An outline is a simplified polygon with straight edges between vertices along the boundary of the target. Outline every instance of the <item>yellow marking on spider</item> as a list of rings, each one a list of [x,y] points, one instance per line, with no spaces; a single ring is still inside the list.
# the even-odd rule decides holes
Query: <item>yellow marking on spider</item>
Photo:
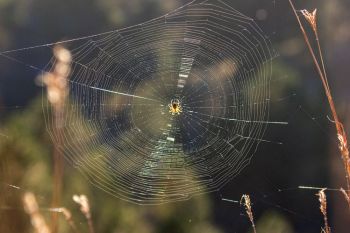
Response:
[[[180,115],[178,114],[182,113],[182,108],[181,103],[179,99],[172,99],[170,104],[168,105],[169,109],[169,113],[171,113],[173,115]]]

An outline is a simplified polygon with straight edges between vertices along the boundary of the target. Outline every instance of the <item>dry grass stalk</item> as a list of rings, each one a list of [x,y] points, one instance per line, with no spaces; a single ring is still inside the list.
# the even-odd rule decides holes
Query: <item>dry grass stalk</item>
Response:
[[[63,160],[62,155],[59,149],[61,139],[63,122],[64,107],[68,94],[68,77],[71,69],[70,65],[72,58],[71,53],[66,49],[59,45],[54,47],[53,52],[56,59],[52,72],[45,74],[42,78],[42,82],[46,85],[47,89],[47,94],[48,100],[53,107],[53,111],[55,122],[54,129],[54,133],[57,139],[57,140],[54,146],[54,180],[53,182],[54,184],[52,202],[52,207],[54,208],[60,205],[60,199],[62,186],[63,168]],[[53,212],[52,217],[52,232],[58,232],[58,227],[57,223],[58,219],[58,213]]]
[[[244,203],[243,203],[245,207],[246,212],[251,223],[252,224],[253,232],[256,233],[256,229],[254,221],[254,218],[252,210],[250,196],[248,195],[243,195],[241,201],[241,203],[244,199]]]
[[[347,192],[342,188],[340,190],[341,194],[342,192],[344,196],[346,201],[347,201],[349,208],[350,210],[350,198]]]
[[[25,211],[30,217],[31,219],[31,223],[37,233],[50,233],[50,230],[45,221],[42,215],[40,214],[38,205],[35,197],[33,193],[28,192],[24,194],[23,199],[22,199]]]
[[[73,220],[71,212],[67,209],[63,207],[59,208],[51,208],[50,211],[60,213],[64,216],[65,220],[67,221],[71,228],[72,228],[73,232],[78,233],[79,233],[79,232],[74,221]]]
[[[80,205],[80,210],[84,215],[87,220],[89,228],[89,232],[92,233],[94,233],[94,229],[92,220],[91,216],[90,207],[88,199],[85,195],[74,195],[73,197],[73,201]]]
[[[319,191],[317,195],[319,198],[320,206],[320,210],[323,215],[324,221],[325,226],[324,227],[322,230],[322,232],[327,233],[331,233],[331,230],[328,223],[327,210],[327,201],[325,191],[327,189],[323,189]]]
[[[347,188],[349,197],[350,193],[350,161],[348,144],[347,140],[347,136],[343,125],[339,119],[332,96],[328,82],[323,56],[319,40],[317,25],[316,15],[317,11],[315,10],[311,13],[306,10],[302,10],[301,13],[312,28],[314,33],[317,46],[317,51],[319,55],[319,60],[316,56],[315,51],[311,45],[309,37],[305,30],[303,25],[297,12],[293,4],[292,0],[288,0],[291,6],[298,22],[308,48],[311,55],[324,88],[328,101],[335,124],[336,128],[338,141],[339,145],[338,146],[340,151],[344,166],[346,175]]]

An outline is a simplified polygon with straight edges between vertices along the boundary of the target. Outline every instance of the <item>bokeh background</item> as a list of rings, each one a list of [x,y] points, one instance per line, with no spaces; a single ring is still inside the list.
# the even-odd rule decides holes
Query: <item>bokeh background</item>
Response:
[[[86,221],[71,198],[75,194],[86,194],[90,200],[93,222],[97,232],[164,232],[168,233],[189,232],[213,233],[220,232],[251,232],[251,225],[242,206],[222,199],[239,201],[243,193],[251,195],[256,223],[258,232],[319,232],[323,225],[315,190],[298,189],[302,185],[320,187],[336,188],[345,187],[343,166],[337,148],[334,126],[329,117],[329,110],[324,93],[294,16],[287,0],[245,0],[232,2],[223,0],[237,10],[255,19],[257,23],[270,38],[278,56],[273,59],[274,72],[271,85],[272,102],[270,115],[272,121],[288,121],[288,126],[275,125],[268,128],[265,138],[272,143],[262,143],[248,167],[218,192],[197,196],[187,201],[155,206],[140,206],[119,200],[91,186],[78,171],[66,162],[64,172],[62,205],[71,210],[80,232],[88,232]],[[45,127],[41,104],[42,89],[35,81],[39,72],[0,56],[0,232],[33,232],[29,218],[24,212],[21,197],[26,190],[35,193],[44,216],[49,223],[52,189],[52,158],[53,146]],[[0,0],[0,52],[103,32],[134,25],[164,14],[188,2],[183,0]],[[346,0],[317,0],[307,1],[295,0],[298,9],[318,9],[318,24],[331,86],[340,117],[348,126],[350,122],[348,102],[349,98],[350,30],[350,2]],[[337,191],[328,191],[329,217],[333,232],[347,232],[350,227],[350,215],[343,196]],[[49,61],[51,54],[38,49],[33,49],[23,52],[14,52],[11,56],[24,62],[43,68]],[[61,217],[59,232],[71,232],[67,222]]]

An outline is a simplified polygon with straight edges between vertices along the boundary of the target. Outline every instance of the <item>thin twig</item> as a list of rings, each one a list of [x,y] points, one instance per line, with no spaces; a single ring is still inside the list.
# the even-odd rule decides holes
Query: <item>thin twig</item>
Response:
[[[73,199],[76,203],[80,205],[80,210],[84,215],[87,220],[88,224],[89,230],[90,233],[94,233],[95,231],[94,232],[93,222],[91,216],[90,207],[88,199],[85,195],[75,195],[74,194]]]
[[[344,197],[348,204],[349,208],[350,211],[350,197],[346,191],[342,188],[340,189],[341,193],[345,196]]]
[[[51,208],[50,211],[53,212],[61,213],[72,229],[74,233],[79,233],[79,232],[74,221],[73,220],[71,212],[67,209],[63,207],[59,207],[61,208]]]

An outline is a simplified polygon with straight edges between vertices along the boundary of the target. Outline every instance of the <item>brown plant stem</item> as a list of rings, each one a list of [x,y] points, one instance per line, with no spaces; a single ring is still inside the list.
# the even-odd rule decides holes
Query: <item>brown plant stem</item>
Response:
[[[312,47],[308,36],[293,4],[292,0],[289,0],[289,2],[297,20],[303,35],[309,51],[311,55],[316,68],[323,85],[327,98],[331,111],[335,124],[338,139],[339,143],[339,148],[343,162],[345,170],[346,181],[347,185],[348,195],[350,194],[350,163],[349,152],[346,133],[342,124],[339,119],[336,109],[328,83],[323,57],[318,35],[316,21],[316,10],[314,15],[307,15],[307,16],[303,13],[305,17],[309,22],[314,32],[316,40],[321,63],[322,65],[322,69],[319,62],[315,54],[313,47]],[[310,17],[314,17],[311,21]]]
[[[53,182],[54,184],[53,191],[52,202],[51,206],[54,208],[60,205],[61,199],[62,182],[63,172],[63,166],[62,155],[59,149],[60,142],[56,142],[54,146],[53,157],[54,155],[54,175],[53,173],[54,178]],[[59,232],[58,231],[58,213],[56,212],[52,212],[51,219],[51,228],[53,233]],[[60,129],[56,127],[55,134],[59,140],[61,134]]]
[[[64,117],[64,108],[66,99],[68,95],[68,78],[70,71],[71,53],[62,46],[58,45],[53,48],[54,56],[56,60],[55,64],[51,72],[46,74],[42,78],[42,82],[47,86],[47,98],[53,108],[53,115],[54,119],[53,126],[53,135],[56,139],[54,144],[53,155],[54,169],[53,176],[53,181],[52,208],[60,207],[62,189],[63,167],[63,154],[60,149],[62,141]],[[58,212],[52,212],[51,220],[51,228],[53,233],[58,232]]]

